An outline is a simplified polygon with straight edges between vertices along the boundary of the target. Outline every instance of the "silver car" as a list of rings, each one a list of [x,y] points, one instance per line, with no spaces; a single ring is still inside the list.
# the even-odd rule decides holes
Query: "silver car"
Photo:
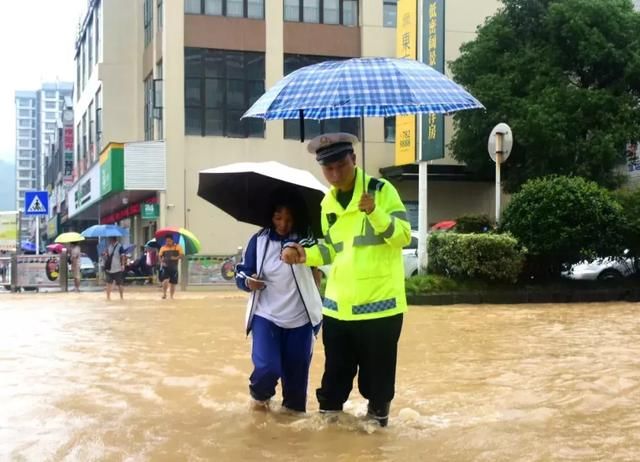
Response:
[[[584,261],[576,264],[561,273],[563,277],[575,280],[583,280],[588,281],[601,280],[612,280],[626,278],[636,273],[635,259],[626,256],[621,258],[614,258],[610,257],[597,259],[592,261]],[[625,256],[629,252],[625,251]]]

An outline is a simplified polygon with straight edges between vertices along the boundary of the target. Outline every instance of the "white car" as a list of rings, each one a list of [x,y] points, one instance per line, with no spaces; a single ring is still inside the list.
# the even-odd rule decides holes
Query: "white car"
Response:
[[[404,248],[402,252],[403,254],[405,277],[410,277],[418,274],[418,257],[417,253],[418,241],[418,231],[411,231],[411,241],[409,245]],[[319,268],[323,278],[327,277],[329,273],[331,265],[324,265]]]
[[[606,258],[601,258],[591,261],[583,261],[572,266],[567,270],[561,273],[563,277],[575,280],[611,280],[624,278],[633,275],[636,271],[634,258],[614,258],[608,257]],[[629,252],[625,251],[625,254]]]

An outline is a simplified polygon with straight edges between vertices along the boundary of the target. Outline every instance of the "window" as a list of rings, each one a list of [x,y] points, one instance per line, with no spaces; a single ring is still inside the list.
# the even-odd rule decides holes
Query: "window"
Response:
[[[19,147],[31,147],[31,141],[27,139],[20,139],[18,142]]]
[[[55,130],[56,128],[56,123],[49,122],[45,124],[45,129],[48,130]]]
[[[90,21],[87,27],[86,38],[87,51],[88,57],[87,61],[88,69],[92,69],[93,61],[94,63],[93,56],[93,48],[94,44],[93,39],[93,25]],[[88,71],[88,77],[92,73]]]
[[[18,131],[18,135],[21,137],[32,137],[32,131],[28,129],[19,129]]]
[[[152,74],[148,74],[150,75],[144,80],[144,132],[145,140],[154,140],[153,131],[153,91],[152,93],[153,85],[153,78]]]
[[[79,100],[80,94],[82,91],[82,87],[81,66],[81,58],[79,54],[75,59],[76,59],[76,90],[75,92],[76,96],[76,100]]]
[[[81,153],[82,157],[86,157],[87,155],[88,150],[87,137],[87,114],[85,113],[82,118],[82,142],[81,144],[82,148]]]
[[[304,120],[304,131],[305,139],[310,139],[322,133],[337,132],[347,132],[359,136],[359,118],[342,118],[340,119],[329,119],[320,121],[312,120]],[[326,57],[305,55],[285,54],[284,59],[284,74],[287,75],[292,72],[305,66],[310,65],[329,60],[344,59],[335,57]],[[300,124],[299,120],[284,120],[284,139],[300,139]]]
[[[144,41],[145,47],[152,41],[153,29],[153,0],[144,0]]]
[[[94,144],[95,136],[94,138],[95,123],[94,100],[89,105],[87,110],[88,120],[88,141],[89,151],[93,156],[96,152]]]
[[[153,116],[156,121],[157,133],[157,139],[163,139],[164,135],[163,134],[163,64],[161,60],[156,66],[156,79],[154,80],[153,95]]]
[[[102,130],[102,98],[101,89],[98,89],[96,93],[94,101],[95,101],[95,106],[96,136],[96,146],[97,152],[101,152]]]
[[[32,106],[31,101],[33,100],[29,99],[19,99],[18,101],[18,105],[22,107],[30,107]]]
[[[159,32],[163,27],[163,0],[157,0],[157,14],[156,12],[157,20],[157,28]]]
[[[185,134],[190,135],[240,137],[264,137],[264,122],[259,119],[239,120],[242,115],[264,92],[265,58],[263,53],[216,50],[193,48],[185,48]]]
[[[101,46],[100,37],[101,39],[100,30],[100,16],[101,6],[100,4],[94,9],[95,13],[94,18],[95,28],[94,26],[95,34],[95,47],[94,60],[95,58],[94,65],[99,61],[100,50]]]
[[[358,0],[284,0],[284,21],[329,24],[336,24],[348,26],[356,26],[358,23]]]
[[[56,95],[55,91],[45,91],[44,94],[46,99],[55,99]]]
[[[32,127],[32,123],[33,121],[29,119],[20,119],[19,122],[19,127],[26,128],[30,128]]]
[[[45,108],[50,109],[55,109],[57,106],[57,102],[55,101],[46,101],[45,104]]]
[[[383,23],[384,27],[396,27],[397,19],[397,0],[383,0]]]
[[[31,113],[31,111],[27,109],[19,109],[19,116],[22,117],[30,117]]]
[[[264,19],[264,6],[265,0],[185,0],[185,13],[190,14],[199,14],[234,17],[241,17],[255,19]]]
[[[45,118],[49,121],[55,121],[56,119],[56,112],[46,112],[45,114]]]
[[[31,168],[31,166],[32,162],[27,160],[20,160],[19,163],[19,167],[26,168]]]
[[[395,116],[390,117],[384,117],[384,141],[387,143],[395,143],[396,121]]]

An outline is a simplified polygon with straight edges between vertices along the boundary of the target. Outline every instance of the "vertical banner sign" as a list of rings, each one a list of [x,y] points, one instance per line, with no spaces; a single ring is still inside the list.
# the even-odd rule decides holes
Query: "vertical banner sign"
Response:
[[[417,0],[398,0],[397,5],[397,35],[396,56],[400,58],[417,59]],[[414,163],[416,159],[416,116],[396,116],[395,157],[395,165],[404,165]]]
[[[423,43],[423,62],[444,74],[445,70],[445,55],[444,50],[445,30],[445,0],[424,0],[424,19],[422,39]],[[422,118],[422,142],[420,160],[426,161],[444,158],[444,114],[425,114]]]

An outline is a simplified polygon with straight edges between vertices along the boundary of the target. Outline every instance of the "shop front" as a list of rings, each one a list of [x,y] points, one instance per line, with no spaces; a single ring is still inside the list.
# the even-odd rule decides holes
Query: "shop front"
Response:
[[[115,224],[129,230],[129,243],[137,245],[135,255],[139,255],[139,248],[154,236],[159,218],[159,192],[165,190],[164,155],[164,142],[146,142],[142,143],[109,143],[100,155],[100,188],[101,192],[100,223],[105,224]]]

